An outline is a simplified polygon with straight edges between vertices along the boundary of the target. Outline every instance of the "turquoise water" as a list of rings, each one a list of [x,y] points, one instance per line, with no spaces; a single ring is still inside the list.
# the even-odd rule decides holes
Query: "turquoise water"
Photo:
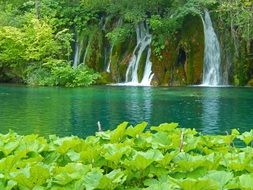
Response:
[[[221,88],[187,87],[182,88],[152,87],[132,87],[100,86],[70,89],[66,88],[34,87],[34,88],[22,86],[8,85],[0,85],[0,133],[6,133],[11,129],[21,134],[37,133],[43,135],[56,134],[60,136],[75,135],[82,137],[94,134],[97,130],[97,121],[100,121],[103,129],[114,129],[116,125],[124,121],[128,121],[132,124],[136,124],[142,121],[147,121],[151,125],[156,125],[166,122],[179,122],[181,127],[190,128],[195,128],[199,131],[210,134],[224,134],[234,128],[238,128],[242,131],[250,130],[253,126],[253,88]]]

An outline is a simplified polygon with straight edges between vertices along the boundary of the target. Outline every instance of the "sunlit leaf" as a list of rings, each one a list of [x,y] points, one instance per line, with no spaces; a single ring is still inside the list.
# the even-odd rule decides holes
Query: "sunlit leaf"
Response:
[[[121,124],[111,133],[111,135],[110,139],[112,143],[119,142],[120,142],[125,134],[126,128],[128,124],[129,123],[125,122]]]
[[[137,124],[136,126],[132,127],[133,126],[128,127],[125,133],[127,134],[125,135],[128,135],[132,137],[136,137],[136,136],[141,134],[145,129],[147,125],[147,122],[142,122],[144,123]]]

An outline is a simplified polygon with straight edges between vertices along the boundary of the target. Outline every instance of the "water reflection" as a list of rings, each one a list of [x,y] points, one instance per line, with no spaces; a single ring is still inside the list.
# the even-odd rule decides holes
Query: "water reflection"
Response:
[[[219,120],[220,102],[220,89],[216,88],[206,88],[202,89],[202,125],[203,127],[202,132],[205,133],[217,133],[219,130],[218,125],[219,127]]]
[[[125,100],[125,106],[126,114],[133,122],[133,124],[140,123],[138,122],[145,121],[149,121],[151,120],[152,112],[152,89],[148,87],[139,88],[137,87],[130,87],[130,88],[127,93],[128,93],[128,95]]]
[[[143,110],[144,112],[143,111],[144,114],[144,121],[149,121],[151,120],[152,112],[152,89],[148,87],[143,89],[144,103],[143,102],[144,106]]]
[[[120,123],[124,121],[135,124],[146,121],[151,125],[158,125],[165,122],[179,122],[181,127],[194,128],[204,133],[223,133],[233,128],[238,128],[242,131],[249,130],[252,128],[253,119],[252,115],[253,111],[253,89],[243,88],[201,88],[197,87],[191,88],[162,88],[140,87],[97,87],[70,89],[60,88],[48,88],[0,87],[0,133],[6,133],[10,129],[22,134],[38,133],[42,135],[56,134],[61,136],[76,135],[83,137],[94,134],[97,130],[97,122],[100,121],[104,130],[113,129]]]

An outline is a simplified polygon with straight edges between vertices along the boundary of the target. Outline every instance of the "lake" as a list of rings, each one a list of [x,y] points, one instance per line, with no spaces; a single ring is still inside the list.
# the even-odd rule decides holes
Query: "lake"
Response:
[[[143,121],[147,121],[149,126],[156,125],[167,122],[178,122],[182,128],[195,128],[199,131],[206,134],[224,134],[234,128],[244,131],[249,130],[253,127],[253,88],[222,88],[188,87],[148,87],[104,86],[96,86],[84,88],[68,88],[46,87],[30,87],[14,85],[7,85],[1,84],[0,89],[0,133],[7,133],[10,129],[20,134],[28,134],[35,133],[46,136],[52,134],[63,136],[75,135],[82,137],[95,134],[97,130],[97,122],[100,121],[104,130],[113,129],[121,122],[127,121],[131,124],[136,124]]]

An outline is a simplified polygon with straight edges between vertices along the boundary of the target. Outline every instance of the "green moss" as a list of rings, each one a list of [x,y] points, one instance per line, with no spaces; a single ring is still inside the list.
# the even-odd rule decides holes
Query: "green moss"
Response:
[[[119,63],[119,71],[120,77],[120,81],[124,82],[126,79],[125,77],[128,65],[126,64],[121,63],[120,65]]]
[[[253,79],[250,79],[247,84],[247,86],[249,86],[253,87]]]
[[[170,71],[167,71],[165,74],[163,84],[166,84],[166,82],[168,86],[170,84],[172,80],[172,76]]]
[[[235,75],[234,78],[233,82],[234,86],[239,86],[240,84],[240,80],[239,80],[237,75]]]
[[[233,67],[234,71],[233,69],[234,76],[235,75],[238,77],[239,81],[239,85],[242,86],[247,85],[248,81],[249,82],[251,78],[252,80],[253,68],[253,60],[247,55],[247,51],[245,47],[246,45],[245,43],[244,46],[240,48],[240,53],[238,57],[234,58],[235,59]]]
[[[177,50],[176,52],[177,46],[177,41],[173,39],[167,39],[165,43],[165,47],[164,50],[161,51],[162,59],[161,59],[155,55],[155,54],[152,50],[151,60],[153,64],[152,65],[152,72],[153,72],[155,76],[154,77],[158,85],[169,85],[171,84],[173,80],[174,64],[176,63],[177,55]],[[167,73],[170,73],[170,77],[169,78]]]
[[[130,61],[135,45],[135,39],[132,35],[132,37],[128,39],[128,41],[121,43],[115,45],[112,54],[112,58],[111,67],[112,65],[111,71],[112,77],[115,82],[124,82],[125,80],[125,76],[129,61]]]
[[[187,16],[184,22],[182,31],[179,32],[176,37],[173,37],[173,39],[167,39],[165,43],[165,48],[161,51],[162,59],[160,59],[152,52],[152,61],[153,65],[152,70],[155,74],[155,78],[159,85],[171,85],[175,86],[189,84],[196,84],[200,83],[202,79],[202,75],[204,55],[204,36],[203,29],[197,30],[195,29],[202,25],[201,19],[199,17]],[[186,54],[186,59],[184,63],[177,63],[178,58],[179,54],[179,49],[182,49]]]
[[[90,34],[90,39],[89,44],[87,47],[89,48],[87,54],[86,61],[85,59],[85,64],[99,72],[102,72],[104,69],[103,58],[102,53],[103,55],[103,36],[102,31],[97,28],[96,27],[91,35]]]
[[[202,25],[203,25],[200,17],[196,16],[187,16],[185,20],[183,26],[182,34],[181,35],[180,46],[182,46],[185,50],[187,54],[186,66],[185,67],[186,79],[186,83],[189,84],[198,84],[201,82],[202,78],[203,67],[204,57],[204,33]],[[198,30],[195,29],[198,28]]]
[[[174,77],[173,86],[180,86],[185,85],[187,84],[186,79],[184,67],[181,65],[182,66],[177,67],[176,71],[174,73]]]
[[[111,73],[103,72],[99,74],[102,76],[96,81],[96,84],[102,84],[100,85],[109,84],[113,82],[110,74]]]
[[[119,68],[120,57],[122,56],[122,45],[121,43],[119,44],[115,44],[112,51],[111,66],[111,72],[112,78],[114,82],[120,82],[120,77],[121,79],[120,75]]]

